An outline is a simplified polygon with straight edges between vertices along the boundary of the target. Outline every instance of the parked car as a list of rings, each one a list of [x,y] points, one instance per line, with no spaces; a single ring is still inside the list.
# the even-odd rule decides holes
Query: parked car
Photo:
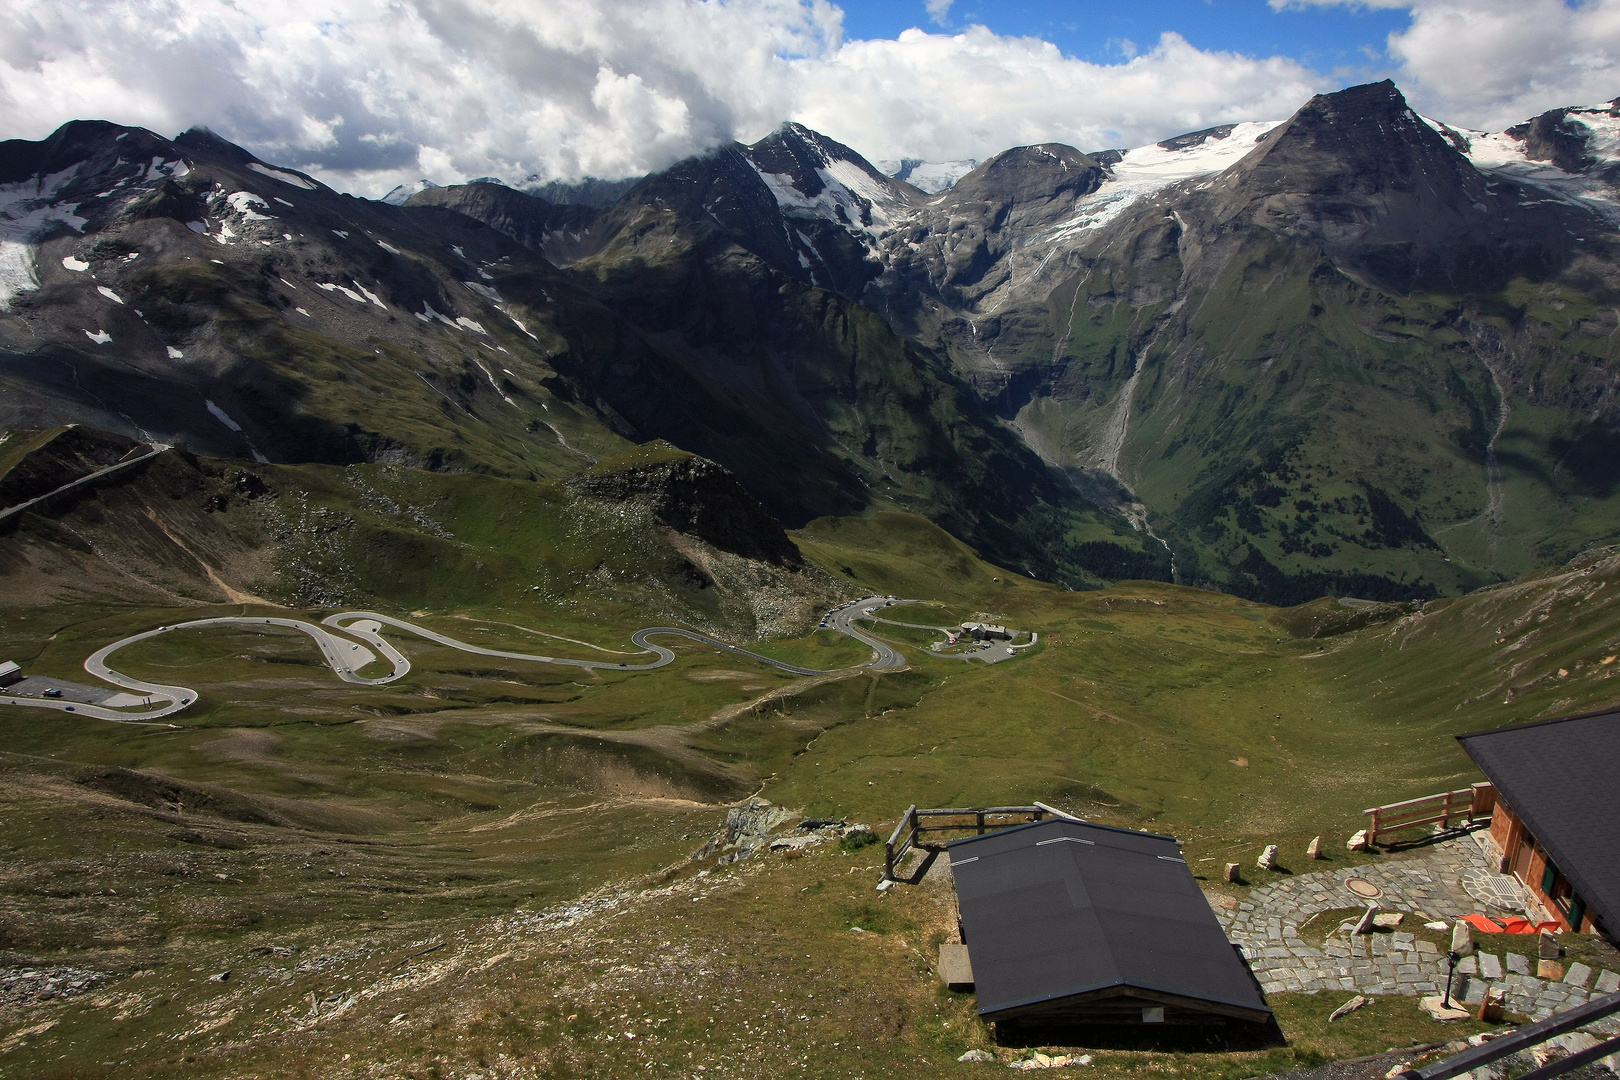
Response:
[[[45,689],[42,693],[44,697],[57,698],[61,698],[63,695],[62,689],[51,687]]]

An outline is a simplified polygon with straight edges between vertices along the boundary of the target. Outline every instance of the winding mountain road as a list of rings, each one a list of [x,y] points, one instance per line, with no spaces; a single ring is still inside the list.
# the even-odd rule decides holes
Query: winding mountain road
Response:
[[[320,625],[293,618],[234,616],[206,618],[167,625],[120,639],[96,651],[84,663],[85,670],[96,677],[149,699],[140,711],[52,699],[15,696],[0,691],[0,707],[46,708],[121,723],[154,724],[195,703],[199,694],[188,687],[151,683],[124,674],[107,665],[108,657],[124,647],[183,629],[229,626],[252,627],[273,626],[300,632],[312,638],[332,671],[344,682],[371,687],[397,681],[411,671],[410,661],[381,635],[384,627],[390,627],[463,652],[507,660],[620,671],[651,671],[674,662],[677,654],[648,640],[653,635],[675,636],[710,645],[795,675],[814,676],[830,672],[793,665],[681,627],[651,627],[634,632],[632,642],[656,658],[643,664],[565,658],[492,649],[467,643],[403,620],[375,612],[351,610],[326,617]],[[853,622],[895,601],[882,597],[871,597],[839,607],[826,618],[827,626],[872,648],[871,659],[849,669],[894,670],[907,666],[903,655],[887,644],[862,632]],[[380,658],[392,665],[389,674],[374,677],[358,674]],[[359,639],[360,644],[337,633]]]
[[[47,501],[64,492],[93,482],[111,474],[124,470],[158,455],[171,448],[166,444],[151,443],[147,453],[120,461],[56,488],[49,492],[21,503],[0,510],[0,521],[22,513],[31,507]]]

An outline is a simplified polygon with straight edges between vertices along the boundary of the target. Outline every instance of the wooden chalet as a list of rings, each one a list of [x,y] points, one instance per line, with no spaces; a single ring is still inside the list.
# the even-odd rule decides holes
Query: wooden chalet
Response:
[[[1514,873],[1542,909],[1540,916],[1575,931],[1601,934],[1613,942],[1620,927],[1620,712],[1603,712],[1538,722],[1459,736],[1459,743],[1489,779],[1496,792],[1488,838],[1501,871]]]

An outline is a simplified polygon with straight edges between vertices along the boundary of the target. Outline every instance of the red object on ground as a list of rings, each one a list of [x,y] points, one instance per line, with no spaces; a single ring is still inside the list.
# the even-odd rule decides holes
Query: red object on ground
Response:
[[[1504,919],[1500,925],[1485,916],[1474,914],[1461,916],[1461,920],[1478,930],[1487,933],[1534,934],[1545,931],[1555,933],[1561,932],[1562,928],[1556,921],[1546,921],[1538,923],[1519,917],[1511,917]]]

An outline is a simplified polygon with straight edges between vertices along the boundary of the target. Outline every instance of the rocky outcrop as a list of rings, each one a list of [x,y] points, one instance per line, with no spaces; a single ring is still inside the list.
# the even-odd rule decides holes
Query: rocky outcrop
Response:
[[[1525,143],[1526,154],[1531,160],[1546,161],[1571,174],[1583,172],[1597,162],[1588,149],[1588,137],[1583,126],[1572,122],[1567,107],[1548,111],[1525,123],[1506,129],[1507,134]]]
[[[708,459],[682,452],[665,444],[655,444],[650,452],[635,452],[605,462],[570,479],[567,486],[578,495],[611,500],[642,500],[648,503],[657,519],[678,533],[694,536],[721,550],[792,570],[803,566],[803,556],[775,518],[738,481],[732,473]]]
[[[433,188],[421,191],[407,200],[406,207],[440,207],[456,211],[483,223],[523,245],[536,251],[544,250],[548,234],[555,231],[581,228],[588,223],[595,211],[583,206],[556,206],[543,198],[493,183],[476,182],[468,184]]]

